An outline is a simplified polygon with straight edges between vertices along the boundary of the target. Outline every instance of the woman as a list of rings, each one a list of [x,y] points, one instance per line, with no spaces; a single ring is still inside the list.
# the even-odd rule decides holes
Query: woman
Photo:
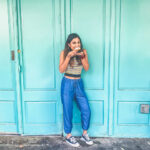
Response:
[[[87,131],[89,127],[91,113],[89,105],[88,100],[83,87],[83,83],[81,77],[81,72],[83,67],[86,72],[89,68],[89,66],[87,52],[82,46],[82,43],[80,38],[77,34],[73,33],[69,35],[65,44],[65,49],[61,52],[60,57],[59,71],[64,74],[61,85],[61,98],[63,106],[63,108],[64,130],[67,135],[66,136],[66,142],[75,147],[79,147],[80,145],[76,140],[71,134],[72,126],[72,117],[73,103],[73,99],[75,99],[79,108],[81,112],[81,114],[83,133],[81,139],[82,140],[86,142],[88,144],[92,146],[93,142],[89,137],[87,133]]]

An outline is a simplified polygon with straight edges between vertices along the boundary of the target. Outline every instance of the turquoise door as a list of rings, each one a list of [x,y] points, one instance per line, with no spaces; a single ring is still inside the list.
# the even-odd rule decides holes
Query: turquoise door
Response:
[[[59,27],[57,27],[57,17],[54,16],[58,14],[55,11],[55,7],[57,8],[59,3],[55,4],[53,0],[40,0],[36,1],[26,0],[21,1],[17,1],[18,19],[18,39],[19,43],[18,48],[20,52],[19,58],[21,67],[20,70],[21,83],[22,103],[23,125],[23,133],[28,135],[43,134],[62,134],[62,117],[60,97],[60,91],[59,87],[60,83],[60,75],[58,71],[58,63],[60,44],[60,36],[58,31]]]
[[[0,21],[1,19],[0,26],[0,133],[4,134],[7,133],[16,134],[21,132],[21,120],[20,103],[18,100],[20,94],[19,93],[19,81],[18,74],[17,59],[17,55],[15,50],[16,48],[16,41],[15,26],[14,19],[15,21],[15,16],[13,8],[16,5],[11,1],[1,0],[0,3]]]
[[[89,131],[91,136],[103,136],[126,137],[150,137],[150,127],[149,114],[141,113],[141,104],[150,104],[150,53],[149,48],[150,23],[149,8],[150,4],[149,0],[140,1],[138,0],[134,1],[126,0],[96,0],[92,1],[88,0],[86,2],[79,0],[74,1],[66,0],[66,27],[65,25],[66,32],[66,36],[71,32],[78,32],[83,42],[84,48],[86,48],[89,55],[90,68],[88,72],[83,72],[83,77],[86,91],[92,111],[91,126]],[[81,135],[81,127],[80,114],[75,104],[74,113],[74,127],[73,132],[77,135]]]
[[[150,104],[150,44],[149,46],[150,40],[150,17],[149,13],[150,1],[146,0],[141,1],[139,0],[134,1],[126,0],[116,0],[116,8],[113,8],[113,11],[117,10],[114,16],[116,19],[115,26],[114,43],[115,43],[113,52],[115,53],[114,60],[114,66],[112,66],[114,73],[114,79],[115,77],[114,83],[115,87],[113,92],[114,92],[113,106],[114,112],[114,136],[139,137],[150,137],[150,121],[149,117],[150,117],[149,113],[147,114],[141,113],[140,108],[140,104]]]

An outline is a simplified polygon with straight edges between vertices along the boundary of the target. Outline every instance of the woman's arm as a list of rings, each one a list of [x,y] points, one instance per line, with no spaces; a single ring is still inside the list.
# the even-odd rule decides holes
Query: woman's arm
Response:
[[[84,56],[85,57],[81,58],[81,60],[82,64],[85,71],[88,71],[89,67],[88,58],[87,51],[85,49],[83,50]]]
[[[66,59],[64,61],[64,52],[63,50],[60,54],[59,70],[61,74],[62,73],[66,70],[66,69],[68,65],[70,58],[66,56]]]
[[[76,53],[76,52],[73,51],[68,53],[68,54],[64,60],[64,52],[63,50],[60,54],[59,70],[61,74],[62,73],[66,70],[71,57],[77,54]]]

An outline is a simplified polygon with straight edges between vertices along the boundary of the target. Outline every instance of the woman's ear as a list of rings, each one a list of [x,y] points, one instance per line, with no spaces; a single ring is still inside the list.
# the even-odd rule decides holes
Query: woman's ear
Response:
[[[70,47],[70,44],[68,42],[68,47]]]

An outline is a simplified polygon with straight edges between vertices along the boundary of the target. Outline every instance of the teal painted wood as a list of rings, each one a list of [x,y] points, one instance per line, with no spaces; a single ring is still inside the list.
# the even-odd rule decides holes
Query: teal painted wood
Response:
[[[59,8],[60,6],[59,1],[50,0],[44,1],[39,0],[35,2],[31,1],[21,0],[23,1],[17,1],[18,5],[18,37],[19,49],[21,49],[20,56],[19,54],[21,70],[20,69],[21,81],[22,104],[23,122],[23,134],[28,135],[61,134],[62,132],[62,114],[60,98],[60,75],[58,72],[58,64],[61,40],[60,29],[60,20],[57,20],[58,16],[60,18],[59,13],[60,15]],[[57,32],[56,27],[58,30]]]
[[[126,137],[149,137],[149,114],[140,114],[140,104],[149,104],[150,98],[149,75],[150,73],[148,67],[150,63],[148,39],[149,39],[149,30],[148,26],[150,23],[148,13],[146,8],[150,5],[148,1],[137,1],[137,3],[123,0],[117,1],[113,0],[103,1],[86,1],[86,3],[80,1],[66,0],[66,37],[71,32],[77,32],[83,40],[84,48],[86,48],[89,54],[90,69],[88,73],[83,72],[83,76],[87,93],[92,111],[91,127],[89,131],[91,136],[103,136]],[[80,114],[75,104],[73,121],[74,121],[73,135],[81,135],[81,129]],[[141,36],[146,40],[141,40]],[[136,10],[134,13],[132,9]],[[134,18],[139,18],[139,22],[138,20]],[[101,122],[99,125],[97,121]],[[143,47],[145,51],[142,51]]]
[[[1,110],[0,117],[0,133],[9,134],[15,134],[20,133],[21,129],[20,125],[20,115],[19,110],[20,108],[17,97],[19,96],[18,89],[16,88],[18,84],[17,75],[16,76],[17,70],[17,54],[15,48],[16,50],[16,44],[15,23],[15,14],[16,16],[14,9],[15,5],[14,1],[10,0],[6,1],[2,0],[0,6],[0,18],[1,22],[0,31],[0,78],[0,112]],[[11,59],[11,51],[14,50],[14,60]]]
[[[114,66],[115,70],[115,75],[114,73],[115,78],[114,105],[114,136],[121,137],[150,137],[149,130],[150,132],[150,127],[149,114],[144,114],[140,113],[140,104],[150,104],[150,72],[149,67],[150,63],[149,40],[150,31],[149,27],[150,23],[150,17],[148,14],[149,7],[150,5],[150,1],[147,0],[141,1],[138,0],[135,2],[127,0],[117,0],[115,4],[116,8],[115,7],[116,13],[114,10],[116,20],[115,29],[115,49],[114,47],[115,55],[115,62]]]

